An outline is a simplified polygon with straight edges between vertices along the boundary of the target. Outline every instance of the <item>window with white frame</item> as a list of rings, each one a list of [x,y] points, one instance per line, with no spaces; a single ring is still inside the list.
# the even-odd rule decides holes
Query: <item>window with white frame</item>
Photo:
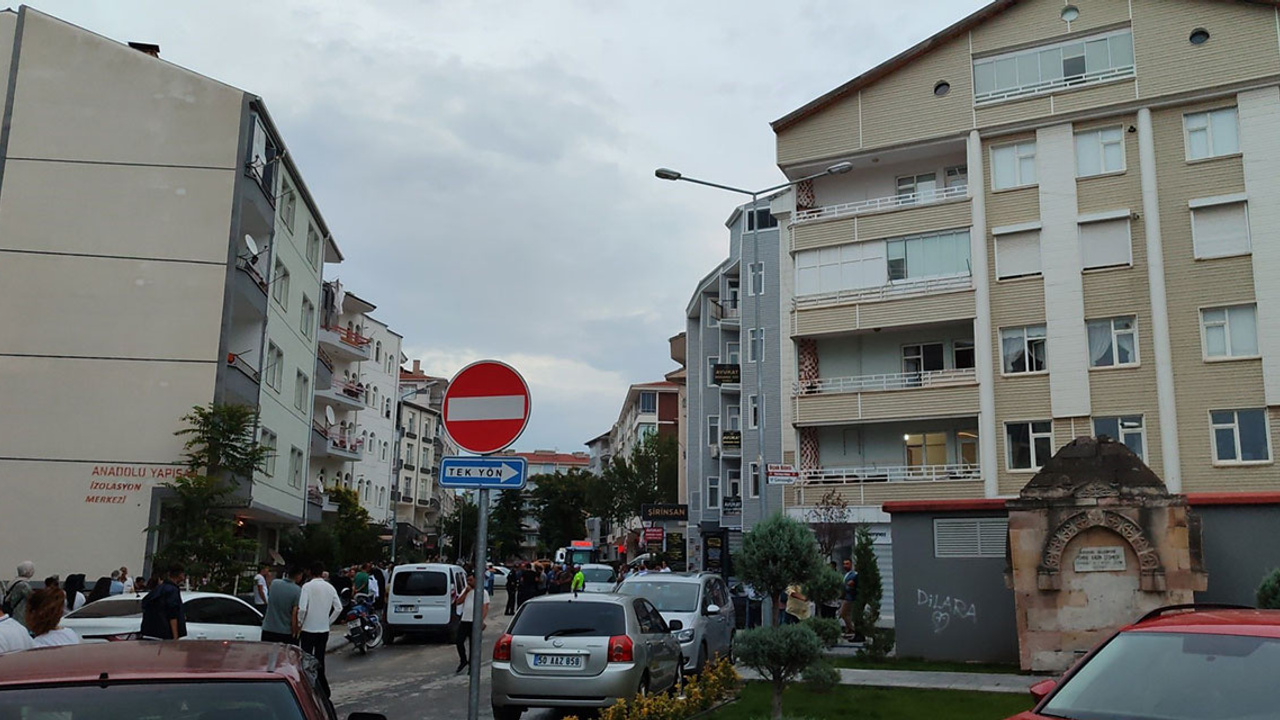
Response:
[[[1036,145],[1035,140],[991,147],[991,157],[993,190],[1000,190],[1035,185],[1037,181],[1036,174]]]
[[[968,230],[894,239],[886,241],[886,255],[889,281],[913,280],[926,278],[968,275],[970,271],[970,238]]]
[[[953,166],[945,168],[945,184],[947,188],[967,187],[967,166],[963,165],[958,166]]]
[[[1132,265],[1130,226],[1130,219],[1125,217],[1079,223],[1078,231],[1081,254],[1082,268],[1087,269]]]
[[[1235,154],[1239,152],[1238,112],[1235,106],[1206,112],[1190,113],[1184,115],[1184,121],[1186,156],[1189,161]]]
[[[1079,86],[1133,76],[1135,68],[1131,29],[1127,28],[1107,33],[1013,52],[973,61],[975,103],[989,102],[1050,92],[1059,88]]]
[[[996,271],[998,280],[1038,275],[1042,272],[1039,229],[1030,231],[1003,233],[995,236]]]
[[[870,241],[796,252],[795,258],[796,287],[795,292],[797,296],[819,294],[881,286],[886,280],[885,243],[881,241]]]
[[[1270,462],[1269,425],[1266,408],[1259,409],[1227,410],[1210,411],[1214,464],[1237,464]]]
[[[748,333],[749,337],[747,361],[753,363],[760,361],[764,356],[764,351],[765,331],[762,327],[757,329],[749,329]]]
[[[726,470],[726,482],[725,493],[726,497],[737,498],[741,498],[741,469],[731,468]]]
[[[1006,518],[935,518],[934,523],[934,552],[936,558],[1004,558],[1006,554],[1006,545],[1008,533],[1008,522]]]
[[[751,462],[748,467],[749,476],[747,484],[749,491],[749,497],[754,498],[758,498],[761,492],[760,463]]]
[[[740,364],[740,343],[736,342],[728,342],[726,345],[726,362],[731,365],[735,365]]]
[[[764,267],[764,262],[757,262],[748,264],[748,295],[764,294],[765,290]]]
[[[293,488],[301,488],[303,481],[303,474],[305,463],[305,457],[302,451],[296,447],[292,447],[290,453],[290,483]]]
[[[935,198],[937,187],[937,173],[928,173],[898,177],[896,183],[896,196],[900,204],[911,204],[932,202]]]
[[[1146,461],[1144,419],[1142,415],[1112,417],[1097,417],[1093,419],[1093,428],[1095,437],[1107,436],[1113,440],[1124,444],[1140,458]]]
[[[318,269],[320,265],[321,247],[321,239],[319,234],[314,227],[308,224],[306,252],[306,257],[311,266]]]
[[[750,429],[757,429],[760,423],[762,410],[759,396],[754,394],[748,395],[748,421]]]
[[[1006,423],[1006,439],[1007,469],[1012,470],[1038,470],[1052,455],[1052,420],[1017,422]]]
[[[715,476],[711,476],[707,478],[707,507],[710,509],[720,509],[720,478]]]
[[[1259,354],[1256,304],[1252,304],[1206,308],[1201,308],[1201,317],[1204,342],[1204,356],[1209,359],[1255,357]]]
[[[720,441],[720,417],[716,415],[707,416],[708,445],[717,445]]]
[[[976,367],[975,356],[975,348],[973,340],[957,340],[953,342],[952,352],[953,356],[953,367],[956,369],[972,369]]]
[[[294,227],[297,203],[297,193],[286,176],[282,182],[280,214],[285,226],[292,232]]]
[[[304,294],[301,306],[301,331],[304,337],[311,338],[313,333],[316,321],[316,310],[312,301]]]
[[[1196,201],[1192,201],[1191,215],[1194,252],[1196,258],[1204,259],[1245,254],[1251,252],[1251,240],[1249,228],[1247,203],[1242,201],[1211,204],[1196,206]]]
[[[730,405],[726,407],[725,428],[727,431],[736,432],[741,430],[741,417],[740,406],[736,405]]]
[[[310,393],[309,377],[306,374],[299,370],[296,375],[295,390],[295,399],[294,404],[296,410],[304,410],[309,406],[311,398]]]
[[[277,259],[275,263],[275,268],[274,277],[271,283],[272,287],[272,295],[276,302],[283,308],[287,310],[289,297],[290,275],[289,271],[281,260]]]
[[[772,214],[770,208],[756,208],[753,212],[748,212],[746,219],[747,220],[746,227],[747,231],[764,230],[778,227],[778,221]]]
[[[263,375],[268,386],[279,392],[282,379],[284,360],[283,351],[276,345],[272,342],[269,342],[266,364]]]
[[[639,398],[639,402],[640,412],[644,414],[655,414],[657,411],[657,393],[653,391],[641,391]]]
[[[264,463],[263,472],[266,476],[271,477],[275,475],[278,443],[278,436],[273,432],[264,427],[261,430],[261,438],[260,445],[267,451]]]
[[[1111,173],[1123,172],[1126,168],[1124,144],[1124,130],[1122,126],[1116,126],[1084,131],[1075,134],[1075,149],[1077,177],[1087,177]]]
[[[711,356],[707,358],[707,377],[706,382],[707,386],[712,387],[716,386],[715,377],[715,367],[719,362],[719,356]]]
[[[1097,368],[1135,365],[1139,364],[1136,322],[1136,316],[1122,316],[1087,321],[1087,331],[1089,346],[1089,359],[1090,367]]]
[[[389,452],[389,441],[382,441],[381,446],[380,456],[380,460],[385,462],[388,458]]]
[[[1000,329],[1003,360],[1003,373],[1010,374],[1042,372],[1047,370],[1046,343],[1046,329],[1044,325]]]

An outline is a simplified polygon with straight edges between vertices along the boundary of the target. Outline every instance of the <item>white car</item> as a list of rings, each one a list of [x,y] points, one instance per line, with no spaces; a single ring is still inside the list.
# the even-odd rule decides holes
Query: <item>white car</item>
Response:
[[[617,583],[616,572],[612,566],[604,564],[585,564],[581,566],[584,577],[584,592],[599,593],[611,593]]]
[[[224,594],[200,592],[181,592],[187,629],[187,639],[236,640],[260,641],[263,616],[252,606],[236,597]],[[141,628],[142,615],[141,602],[144,596],[140,594],[126,594],[105,598],[88,604],[64,617],[62,626],[72,629],[86,642],[102,642],[135,639]]]

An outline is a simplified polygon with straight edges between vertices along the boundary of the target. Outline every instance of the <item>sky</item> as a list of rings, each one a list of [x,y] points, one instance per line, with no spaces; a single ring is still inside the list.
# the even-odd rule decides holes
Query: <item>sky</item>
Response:
[[[839,1],[679,0],[385,0],[341,3],[330,0],[110,0],[33,0],[31,6],[116,40],[158,43],[164,59],[262,96],[346,260],[325,272],[379,307],[373,315],[404,336],[404,354],[445,378],[475,359],[498,358],[520,369],[532,388],[532,419],[516,448],[576,451],[615,423],[629,384],[659,380],[675,367],[667,339],[685,329],[685,308],[698,282],[728,254],[727,217],[744,199],[719,190],[654,179],[657,166],[749,190],[782,182],[769,123],[985,5],[982,0]]]

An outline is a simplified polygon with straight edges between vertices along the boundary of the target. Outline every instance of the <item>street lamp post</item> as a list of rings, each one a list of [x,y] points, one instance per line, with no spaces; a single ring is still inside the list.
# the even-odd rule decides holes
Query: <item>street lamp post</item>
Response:
[[[753,298],[753,329],[760,340],[760,348],[758,352],[749,332],[748,337],[748,352],[752,355],[756,381],[757,443],[756,480],[759,484],[760,520],[766,519],[768,509],[767,494],[767,475],[765,459],[765,413],[761,364],[764,353],[761,322],[760,303],[763,287],[755,287],[754,274],[749,274]],[[677,171],[661,167],[654,172],[657,178],[670,181],[683,181],[749,196],[751,200],[749,221],[748,225],[752,238],[752,264],[759,263],[758,220],[755,214],[760,196],[824,176],[847,173],[854,168],[851,162],[841,162],[830,166],[821,172],[760,190],[753,191],[688,177]]]

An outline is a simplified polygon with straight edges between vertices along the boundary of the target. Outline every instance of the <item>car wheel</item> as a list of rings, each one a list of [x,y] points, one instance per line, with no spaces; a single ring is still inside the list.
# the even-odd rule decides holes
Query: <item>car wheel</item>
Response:
[[[637,697],[647,697],[649,693],[650,679],[647,671],[641,680],[636,693]]]
[[[518,720],[523,712],[522,708],[511,706],[495,706],[493,709],[494,720]]]

